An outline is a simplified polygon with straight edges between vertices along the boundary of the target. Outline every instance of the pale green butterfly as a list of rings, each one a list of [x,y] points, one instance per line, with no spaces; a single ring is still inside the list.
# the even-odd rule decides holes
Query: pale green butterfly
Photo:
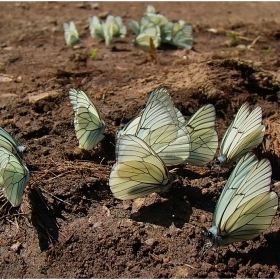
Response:
[[[26,149],[27,148],[21,145],[16,141],[14,137],[13,137],[4,129],[0,127],[0,147],[4,147],[6,149],[10,152],[16,155],[18,154],[22,154]]]
[[[172,33],[172,38],[170,42],[172,44],[181,48],[190,49],[192,48],[193,43],[192,30],[192,26],[189,24],[184,24],[186,23],[182,20],[177,21],[179,22],[174,23]]]
[[[269,160],[265,159],[258,161],[257,157],[252,153],[248,153],[240,159],[231,174],[219,198],[213,215],[212,226],[205,234],[206,238],[210,240],[206,247],[218,247],[227,245],[236,242],[249,240],[256,237],[266,230],[270,225],[276,213],[278,205],[278,195],[270,189],[271,177],[272,172]]]
[[[116,162],[112,168],[109,180],[110,189],[115,197],[122,200],[135,199],[158,191],[158,193],[167,191],[170,187],[173,181],[169,174],[165,165],[161,158],[156,154],[154,150],[141,139],[134,135],[123,135],[117,139],[116,146]]]
[[[91,37],[96,38],[104,38],[104,35],[102,26],[97,16],[93,16],[92,18],[88,18],[89,24],[90,33]]]
[[[245,102],[240,108],[237,113],[237,114],[225,133],[222,139],[220,146],[219,156],[217,158],[216,163],[226,166],[230,166],[232,164],[242,156],[254,148],[262,142],[265,130],[265,126],[261,124],[262,120],[262,110],[260,106],[258,106],[250,112],[250,110],[248,102]]]
[[[185,125],[185,121],[182,115],[174,105],[171,96],[166,88],[158,88],[150,93],[146,106],[139,114],[139,115],[130,121],[123,129],[119,131],[117,136],[126,135],[130,134],[135,135],[145,141],[161,158],[167,166],[177,165],[184,162],[189,157],[190,151],[190,137]]]
[[[158,48],[160,46],[161,42],[161,35],[159,26],[154,25],[151,23],[150,22],[150,26],[142,31],[132,42],[134,46],[143,50],[147,52],[150,50],[150,37],[152,40],[153,44],[155,48]]]
[[[215,121],[216,117],[215,108],[212,104],[207,104],[198,109],[190,118],[186,123],[186,127],[189,133],[190,137],[191,147],[190,152],[190,156],[187,158],[186,163],[199,166],[204,165],[211,161],[214,157],[218,146],[218,136],[215,130]]]
[[[15,207],[19,206],[22,200],[24,189],[29,179],[29,172],[26,166],[19,157],[15,155],[8,150],[0,146],[0,183],[1,189],[4,195],[14,208]]]
[[[105,138],[103,134],[105,129],[105,123],[101,118],[99,113],[97,109],[87,96],[86,93],[81,90],[77,90],[72,88],[69,91],[70,104],[71,102],[74,112],[74,125],[77,138],[79,142],[79,148],[86,150],[90,150],[99,142]]]
[[[79,35],[74,22],[72,20],[69,24],[67,23],[63,23],[64,33],[66,44],[69,46],[73,46],[78,43],[80,42],[80,40]]]

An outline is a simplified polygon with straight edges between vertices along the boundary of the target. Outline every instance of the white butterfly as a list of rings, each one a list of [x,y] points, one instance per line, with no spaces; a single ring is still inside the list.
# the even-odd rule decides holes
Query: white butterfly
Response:
[[[0,127],[0,147],[4,147],[6,149],[10,152],[16,155],[18,154],[22,154],[26,149],[26,147],[20,145],[7,131]]]
[[[97,16],[93,16],[92,18],[88,18],[89,24],[90,34],[92,38],[104,38],[104,35],[102,26]]]
[[[110,16],[107,16],[105,24],[103,21],[102,26],[103,32],[106,46],[110,46],[112,43],[113,38],[114,34],[114,32],[117,32],[117,25],[115,28],[115,18],[113,16],[109,15]]]
[[[72,21],[71,20],[70,24],[66,23],[63,23],[64,33],[66,44],[69,46],[73,46],[78,43],[80,42],[80,40],[79,35],[74,22]]]
[[[114,196],[119,199],[125,200],[138,198],[156,192],[164,192],[168,190],[172,184],[172,180],[164,163],[158,155],[141,139],[133,135],[124,135],[117,139],[116,148],[116,162],[112,168],[109,180],[109,184]]]
[[[212,226],[206,234],[206,236],[211,242],[207,244],[215,247],[224,246],[236,242],[252,239],[259,235],[269,227],[278,207],[278,197],[276,193],[270,190],[271,176],[271,166],[269,160],[265,159],[258,161],[257,157],[252,153],[248,153],[239,160],[228,180],[218,200],[213,217]]]
[[[228,166],[235,162],[235,161],[258,145],[262,142],[265,130],[265,126],[261,124],[262,120],[262,111],[261,107],[257,106],[251,113],[248,102],[245,102],[238,111],[236,116],[228,128],[224,135],[220,145],[220,150],[219,155],[217,158],[217,162],[223,165]]]
[[[105,22],[100,23],[99,19],[95,16],[92,16],[94,17],[88,19],[89,21],[89,25],[90,33],[93,38],[104,38],[106,46],[110,46],[112,44],[113,38],[114,37],[119,37],[124,38],[127,32],[126,27],[122,22],[122,18],[118,16],[117,17],[111,16],[113,15],[108,15]]]
[[[148,27],[142,31],[138,35],[132,42],[134,46],[143,50],[147,52],[150,50],[150,37],[152,40],[153,44],[155,48],[158,48],[160,46],[161,42],[161,38],[160,27],[151,23],[150,22],[149,27]]]
[[[114,36],[122,38],[124,38],[127,32],[127,28],[126,27],[123,23],[122,18],[120,16],[116,16],[115,18],[115,22],[118,28],[116,33],[114,33]]]
[[[168,22],[166,25],[161,28],[161,39],[162,43],[170,43],[171,39],[172,41],[172,36],[174,23],[172,22]]]
[[[139,115],[128,123],[122,130],[118,132],[118,137],[125,134],[133,134],[145,141],[161,158],[167,166],[177,165],[184,162],[188,158],[190,151],[190,137],[184,124],[185,120],[179,111],[174,105],[168,90],[164,88],[156,88],[149,96],[145,109],[141,111]]]
[[[87,96],[86,93],[81,90],[76,90],[72,88],[69,91],[70,104],[71,103],[75,114],[74,119],[74,125],[77,138],[79,142],[79,148],[86,150],[90,150],[99,142],[104,138],[105,123],[101,118],[97,109]]]
[[[187,122],[186,127],[189,133],[190,137],[191,146],[190,155],[186,161],[187,163],[199,166],[206,164],[212,160],[216,152],[218,145],[218,136],[215,130],[215,120],[216,116],[215,112],[215,108],[212,104],[208,104],[203,106],[193,114]]]
[[[172,44],[176,46],[190,50],[192,47],[193,43],[192,30],[192,26],[189,24],[185,24],[185,22],[181,20],[176,23],[174,23],[172,33],[171,45]]]
[[[25,164],[23,164],[19,158],[8,150],[0,146],[0,183],[1,189],[6,198],[9,200],[13,207],[17,207],[21,202],[23,194],[24,189],[29,179],[29,172]]]

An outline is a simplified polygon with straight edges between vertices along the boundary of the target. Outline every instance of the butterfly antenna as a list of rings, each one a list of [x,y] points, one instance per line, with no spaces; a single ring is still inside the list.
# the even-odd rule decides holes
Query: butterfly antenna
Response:
[[[115,148],[116,145],[112,142],[110,140],[110,144],[112,144]]]
[[[123,122],[124,116],[125,116],[125,112],[124,112],[122,117],[120,121],[120,126]]]

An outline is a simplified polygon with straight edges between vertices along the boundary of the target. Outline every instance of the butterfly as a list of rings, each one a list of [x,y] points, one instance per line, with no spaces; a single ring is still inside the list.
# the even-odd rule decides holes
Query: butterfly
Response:
[[[215,209],[213,217],[212,226],[205,234],[206,238],[211,240],[207,246],[217,247],[224,246],[235,242],[253,239],[259,235],[269,227],[278,207],[278,195],[270,189],[271,177],[272,172],[269,160],[265,159],[258,161],[257,157],[252,153],[248,153],[241,158],[238,162],[230,176],[220,196]]]
[[[64,33],[65,40],[67,45],[69,46],[73,46],[80,42],[80,40],[79,35],[74,22],[72,21],[70,21],[70,24],[66,23],[63,23]]]
[[[212,104],[208,104],[203,106],[193,114],[190,118],[186,123],[186,127],[189,133],[190,137],[191,147],[190,154],[186,161],[186,163],[199,166],[206,164],[212,160],[216,152],[218,145],[218,136],[215,130],[215,119],[216,117],[215,108]]]
[[[109,182],[110,188],[114,196],[119,199],[125,200],[138,198],[156,192],[164,192],[169,189],[173,181],[169,174],[165,164],[159,156],[154,152],[155,151],[141,139],[134,135],[123,135],[117,139],[116,146],[116,162],[112,168],[110,175]]]
[[[118,137],[130,134],[135,135],[145,141],[158,155],[164,161],[167,166],[177,165],[184,162],[188,158],[190,151],[190,136],[185,126],[185,122],[184,118],[178,109],[174,105],[171,96],[166,88],[158,88],[153,91],[150,94],[145,108],[121,130],[117,133]]]
[[[89,23],[89,27],[91,36],[94,38],[104,38],[106,46],[110,46],[112,43],[113,37],[119,37],[124,38],[127,32],[126,27],[122,22],[122,18],[118,16],[117,17],[111,16],[113,15],[108,15],[105,22],[100,23],[99,19],[95,16],[92,16],[94,17],[88,19]]]
[[[179,23],[174,23],[172,34],[171,44],[175,45],[176,46],[190,50],[192,47],[193,43],[192,30],[192,26],[189,24],[185,24],[184,21],[180,22],[179,20]]]
[[[90,34],[92,38],[104,38],[104,34],[102,26],[97,16],[93,16],[92,18],[88,18],[89,24]]]
[[[25,164],[21,160],[21,159],[3,147],[0,147],[0,183],[1,189],[5,197],[9,200],[13,207],[16,207],[20,205],[22,198],[24,189],[29,179],[29,172]]]
[[[89,99],[85,92],[71,88],[69,91],[70,104],[71,102],[74,112],[74,125],[77,138],[79,142],[79,148],[86,150],[90,150],[99,142],[104,138],[105,123],[101,118],[97,109],[94,105]]]
[[[155,48],[157,49],[160,46],[161,42],[161,38],[160,27],[151,23],[150,22],[149,27],[148,27],[139,33],[137,36],[132,42],[134,46],[148,52],[150,48],[150,38],[152,39],[154,47]]]
[[[250,110],[248,102],[245,102],[240,108],[237,113],[237,114],[225,133],[222,139],[220,146],[219,156],[217,158],[216,163],[226,166],[229,166],[242,156],[251,150],[262,142],[265,130],[265,126],[261,124],[262,120],[262,109],[258,106],[250,112]]]
[[[2,147],[4,148],[15,155],[20,154],[22,154],[26,149],[26,147],[22,146],[4,129],[0,127],[0,147]]]

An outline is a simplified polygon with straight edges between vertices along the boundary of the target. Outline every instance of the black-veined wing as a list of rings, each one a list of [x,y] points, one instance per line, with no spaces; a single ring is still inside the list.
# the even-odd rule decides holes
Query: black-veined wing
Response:
[[[116,162],[113,167],[110,174],[109,183],[111,190],[115,197],[123,200],[139,198],[154,192],[163,192],[168,190],[171,185],[172,181],[169,176],[168,171],[164,163],[158,155],[141,139],[133,135],[124,135],[117,139],[116,148]]]
[[[13,207],[17,207],[21,202],[23,194],[24,189],[29,179],[29,172],[26,166],[21,161],[18,157],[9,151],[2,147],[0,147],[0,185],[3,193],[13,206]]]
[[[15,155],[19,153],[20,154],[26,150],[26,147],[22,146],[17,142],[15,138],[10,135],[6,130],[0,127],[0,147],[3,147]]]
[[[86,150],[90,150],[99,142],[104,138],[105,123],[101,118],[97,109],[84,92],[80,90],[70,89],[69,92],[70,101],[74,110],[74,123],[76,135],[79,142],[79,147]]]
[[[259,161],[253,153],[248,153],[239,160],[223,190],[217,203],[213,217],[212,226],[206,234],[211,241],[212,246],[217,247],[227,245],[234,242],[252,239],[260,234],[269,227],[277,209],[278,203],[278,195],[270,189],[271,177],[271,167],[270,162],[266,159]]]
[[[215,130],[215,121],[216,117],[215,108],[212,104],[207,104],[198,109],[190,118],[186,123],[186,127],[190,135],[190,139],[191,145],[190,155],[187,160],[187,163],[200,166],[206,164],[212,160],[216,152],[218,145],[218,138],[217,133]]]
[[[220,145],[220,150],[219,155],[216,160],[223,165],[230,165],[239,158],[246,153],[261,143],[264,135],[265,129],[264,125],[261,124],[262,120],[262,112],[261,107],[257,106],[254,110],[250,112],[249,105],[246,101],[240,108],[236,116],[232,122],[224,135]]]

